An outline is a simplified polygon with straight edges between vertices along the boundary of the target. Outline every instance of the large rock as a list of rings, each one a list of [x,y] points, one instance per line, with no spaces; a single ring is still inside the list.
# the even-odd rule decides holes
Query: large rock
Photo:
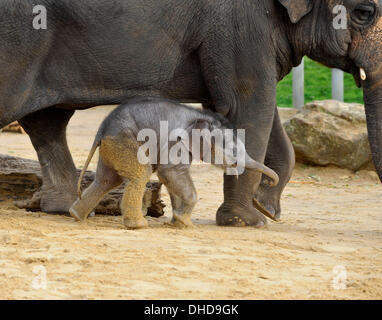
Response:
[[[368,139],[365,114],[363,105],[357,104],[351,104],[330,100],[318,101],[307,104],[302,110],[284,123],[285,128],[294,146],[297,160],[303,162],[323,166],[331,164],[344,168],[353,170],[357,170],[368,165],[372,159]]]

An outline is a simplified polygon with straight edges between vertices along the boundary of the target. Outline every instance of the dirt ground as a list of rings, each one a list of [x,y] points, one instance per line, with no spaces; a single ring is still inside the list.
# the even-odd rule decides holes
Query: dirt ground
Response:
[[[352,172],[335,168],[321,168],[298,165],[291,181],[284,192],[282,200],[283,213],[281,223],[270,222],[264,229],[219,227],[215,225],[215,212],[222,200],[222,172],[208,165],[195,165],[192,170],[199,197],[199,201],[193,215],[195,228],[183,230],[173,228],[169,223],[171,209],[167,192],[163,192],[167,208],[166,216],[159,219],[150,218],[150,229],[130,231],[124,229],[120,217],[98,216],[85,223],[77,223],[71,217],[26,212],[15,207],[9,202],[0,202],[0,299],[257,299],[382,299],[382,188],[375,173],[370,171]],[[68,139],[77,167],[83,165],[99,124],[109,111],[108,106],[77,112],[71,122],[68,131]],[[0,133],[0,153],[38,159],[26,135]],[[95,169],[96,156],[90,168]]]

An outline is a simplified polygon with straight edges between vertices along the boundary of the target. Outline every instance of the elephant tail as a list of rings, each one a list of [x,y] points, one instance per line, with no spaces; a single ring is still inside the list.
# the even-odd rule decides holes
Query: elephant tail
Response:
[[[79,177],[78,183],[77,186],[77,191],[79,199],[82,199],[81,183],[89,165],[94,155],[96,150],[100,144],[101,140],[97,135],[94,142],[84,166]]]

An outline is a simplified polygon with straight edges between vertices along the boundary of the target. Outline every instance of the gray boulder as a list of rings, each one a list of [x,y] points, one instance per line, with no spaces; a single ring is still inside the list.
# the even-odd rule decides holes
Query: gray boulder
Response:
[[[372,159],[371,153],[368,141],[366,125],[366,119],[363,105],[343,103],[331,100],[317,101],[305,105],[303,109],[284,123],[284,126],[294,146],[297,160],[303,162],[323,166],[332,164],[342,168],[346,168],[355,171],[360,169],[369,165]]]

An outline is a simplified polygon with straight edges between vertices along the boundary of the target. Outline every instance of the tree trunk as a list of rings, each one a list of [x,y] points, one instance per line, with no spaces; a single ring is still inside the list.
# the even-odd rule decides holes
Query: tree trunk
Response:
[[[0,200],[14,199],[17,207],[32,211],[40,211],[40,189],[42,182],[41,170],[39,162],[22,158],[18,158],[0,154]],[[144,206],[149,208],[147,214],[154,217],[161,217],[164,213],[164,205],[161,199],[161,183],[152,181],[147,184],[143,202]],[[107,194],[95,210],[95,213],[102,214],[117,215],[121,214],[119,205],[124,189],[124,184]],[[84,190],[94,179],[94,172],[87,171],[83,180],[82,185]],[[80,170],[77,171],[79,176]]]
[[[9,132],[16,133],[25,134],[25,132],[24,130],[18,122],[17,121],[8,125],[3,128],[0,128],[0,132]]]

